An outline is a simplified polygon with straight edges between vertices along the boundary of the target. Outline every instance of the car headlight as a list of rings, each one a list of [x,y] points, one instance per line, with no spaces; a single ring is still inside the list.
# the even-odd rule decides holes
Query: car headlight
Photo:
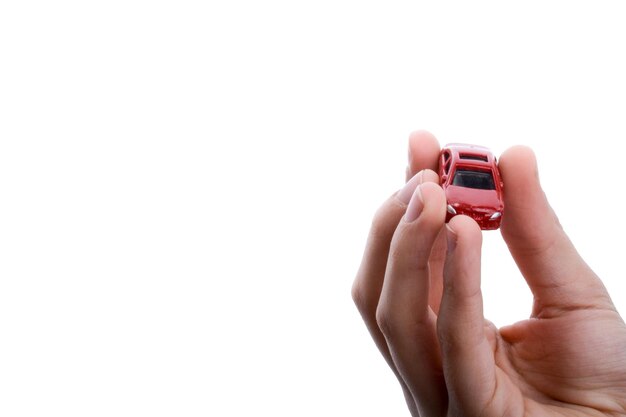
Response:
[[[456,215],[457,213],[455,209],[452,205],[448,204],[447,207],[447,212],[453,215]]]
[[[501,217],[502,213],[500,212],[495,212],[495,213],[491,215],[490,220],[495,220]]]

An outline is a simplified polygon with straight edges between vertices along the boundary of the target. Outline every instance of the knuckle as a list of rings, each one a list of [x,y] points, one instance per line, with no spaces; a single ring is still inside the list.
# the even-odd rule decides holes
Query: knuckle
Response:
[[[351,295],[352,299],[356,306],[359,311],[363,311],[365,304],[365,296],[364,291],[361,285],[358,280],[355,280],[352,286],[351,291]]]
[[[397,332],[397,327],[396,322],[388,309],[384,307],[379,306],[376,311],[376,322],[379,328],[383,334],[387,338],[392,338]]]
[[[441,320],[439,320],[437,324],[437,334],[439,342],[440,347],[442,351],[447,353],[454,352],[458,344],[458,338],[456,334],[449,327],[446,323]]]
[[[413,230],[405,227],[399,227],[391,242],[388,258],[391,265],[401,264],[415,273],[428,273],[429,263],[430,256],[432,252],[432,240],[427,236],[422,235],[418,237]]]
[[[370,238],[377,240],[391,240],[392,237],[398,223],[404,211],[397,202],[395,197],[392,197],[384,203],[375,213],[372,220],[370,228]]]
[[[377,303],[379,303],[375,293],[374,295],[371,290],[358,279],[356,279],[351,289],[351,297],[357,309],[364,320],[368,323],[374,321],[374,317]]]
[[[390,240],[392,235],[392,231],[387,220],[385,216],[386,214],[385,212],[381,212],[380,208],[375,214],[371,222],[370,231],[369,235],[371,240]]]

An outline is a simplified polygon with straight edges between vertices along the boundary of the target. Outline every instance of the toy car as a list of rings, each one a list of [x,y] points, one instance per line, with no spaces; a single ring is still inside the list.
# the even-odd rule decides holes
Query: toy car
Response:
[[[452,143],[443,147],[440,154],[439,169],[440,183],[445,193],[447,201],[447,210],[446,223],[457,214],[466,215],[474,219],[483,230],[494,230],[499,228],[501,221],[504,207],[502,190],[503,186],[495,157],[489,149],[481,146]]]

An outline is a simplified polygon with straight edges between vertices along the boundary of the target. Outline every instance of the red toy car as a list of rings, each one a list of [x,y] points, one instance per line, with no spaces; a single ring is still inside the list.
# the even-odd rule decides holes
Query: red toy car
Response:
[[[489,149],[481,146],[453,143],[445,146],[441,151],[439,165],[440,182],[447,198],[447,210],[446,223],[455,215],[460,214],[472,217],[483,230],[493,230],[499,228],[501,221],[504,207],[502,194],[503,184],[500,177],[496,159]]]

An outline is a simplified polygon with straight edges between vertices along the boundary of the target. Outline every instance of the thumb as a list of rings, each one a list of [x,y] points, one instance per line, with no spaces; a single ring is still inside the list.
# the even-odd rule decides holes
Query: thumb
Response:
[[[499,168],[504,182],[504,196],[506,213],[503,217],[501,232],[514,259],[533,293],[535,301],[532,317],[547,317],[578,308],[601,307],[612,308],[612,304],[604,286],[599,279],[581,258],[561,226],[540,185],[535,155],[529,148],[519,146],[508,149],[500,158]]]

